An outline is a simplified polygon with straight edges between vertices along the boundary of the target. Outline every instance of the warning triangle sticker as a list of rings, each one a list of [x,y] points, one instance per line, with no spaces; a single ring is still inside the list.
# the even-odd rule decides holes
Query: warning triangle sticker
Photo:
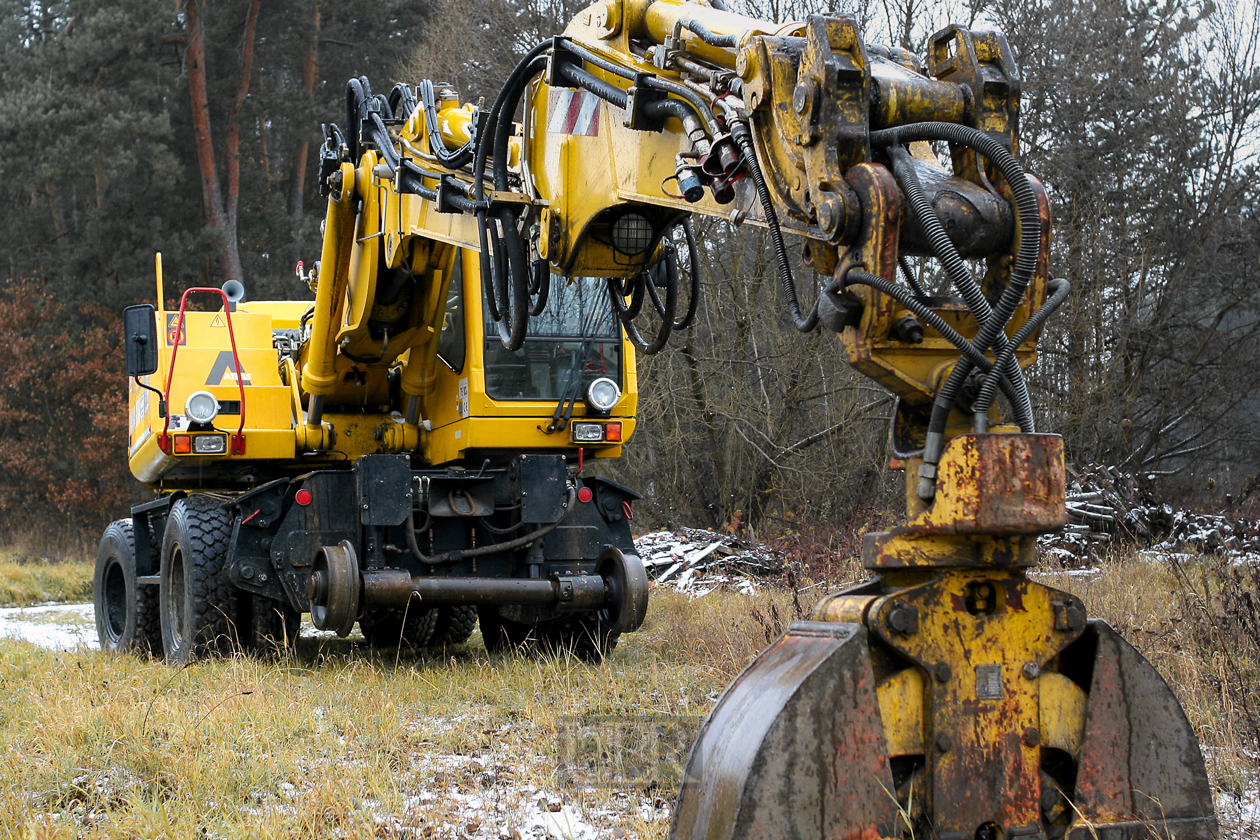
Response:
[[[221,314],[216,314],[210,325],[212,327],[224,327],[225,323],[223,319]]]

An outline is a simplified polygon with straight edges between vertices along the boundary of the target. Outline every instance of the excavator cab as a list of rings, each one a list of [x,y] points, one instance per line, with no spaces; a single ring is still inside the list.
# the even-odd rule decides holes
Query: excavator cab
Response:
[[[528,331],[520,347],[509,351],[500,340],[480,281],[479,257],[475,251],[461,249],[449,284],[441,336],[438,343],[435,394],[424,403],[424,414],[432,428],[424,433],[430,464],[497,462],[525,448],[563,452],[569,457],[586,459],[616,457],[634,432],[637,392],[634,346],[625,338],[612,307],[605,278],[569,277],[547,270],[539,279],[549,285],[539,314],[530,319]]]

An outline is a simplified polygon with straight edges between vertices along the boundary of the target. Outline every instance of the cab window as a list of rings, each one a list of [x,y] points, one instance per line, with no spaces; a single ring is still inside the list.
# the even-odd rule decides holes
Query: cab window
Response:
[[[621,385],[621,348],[619,324],[612,310],[606,281],[600,278],[582,277],[569,279],[553,273],[547,305],[543,313],[530,319],[524,344],[516,351],[506,351],[499,338],[496,325],[486,317],[485,368],[487,395],[496,400],[555,400],[585,392],[581,385],[604,376]]]

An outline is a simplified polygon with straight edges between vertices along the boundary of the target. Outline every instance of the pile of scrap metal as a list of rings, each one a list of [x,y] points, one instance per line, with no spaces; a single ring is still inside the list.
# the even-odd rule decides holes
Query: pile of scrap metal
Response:
[[[782,576],[787,569],[783,553],[756,542],[708,530],[687,528],[675,532],[667,531],[654,532],[635,538],[635,545],[649,577],[658,585],[668,586],[692,597],[700,597],[722,588],[748,593],[755,591],[762,582]]]
[[[1115,541],[1163,552],[1222,553],[1232,558],[1260,560],[1260,522],[1224,512],[1219,514],[1196,513],[1159,500],[1155,495],[1153,477],[1127,473],[1115,467],[1090,465],[1080,468],[1068,467],[1069,481],[1066,497],[1068,524],[1059,532],[1041,536],[1039,543],[1044,558],[1067,568],[1096,559]],[[1227,506],[1234,500],[1225,496]]]

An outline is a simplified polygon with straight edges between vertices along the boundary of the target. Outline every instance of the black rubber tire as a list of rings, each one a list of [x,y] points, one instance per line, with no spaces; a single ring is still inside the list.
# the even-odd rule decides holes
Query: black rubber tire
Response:
[[[535,625],[526,624],[502,617],[495,606],[477,607],[478,616],[484,645],[488,653],[514,652],[529,653],[534,649],[539,636],[535,631]]]
[[[301,622],[301,615],[288,604],[255,594],[238,593],[239,610],[237,626],[245,632],[245,648],[250,654],[264,659],[277,658],[295,650]]]
[[[228,652],[241,641],[237,629],[237,591],[226,577],[227,556],[233,524],[233,514],[216,500],[202,495],[191,495],[175,502],[168,517],[163,539],[160,581],[160,608],[163,651],[168,662],[182,665],[208,654]]]
[[[132,519],[114,521],[105,529],[98,550],[93,583],[95,616],[101,650],[109,652],[148,654],[162,649],[157,587],[138,585]]]
[[[494,606],[478,608],[484,645],[489,653],[514,652],[530,655],[571,655],[589,664],[598,664],[615,649],[620,633],[612,630],[594,614],[581,614],[561,619],[529,624],[518,622],[502,617]]]
[[[540,647],[545,653],[557,655],[571,655],[589,664],[598,664],[614,650],[621,634],[611,628],[596,615],[576,615],[572,617],[550,622],[540,626]]]
[[[462,644],[470,638],[478,622],[477,607],[469,605],[459,605],[457,606],[444,606],[436,608],[436,623],[430,644],[437,646]]]
[[[414,603],[405,610],[387,610],[363,615],[359,620],[360,631],[371,646],[387,649],[417,649],[430,643],[438,617],[436,609],[420,607]]]

